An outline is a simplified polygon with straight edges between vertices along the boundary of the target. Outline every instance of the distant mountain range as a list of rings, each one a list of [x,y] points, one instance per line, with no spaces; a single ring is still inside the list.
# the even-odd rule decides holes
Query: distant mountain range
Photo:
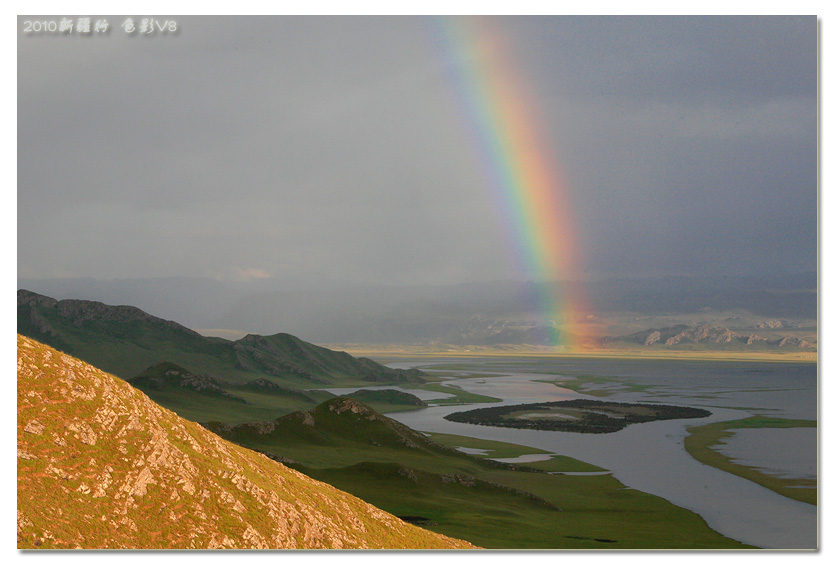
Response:
[[[800,338],[790,336],[771,339],[764,338],[756,334],[742,335],[727,328],[714,326],[707,324],[701,324],[694,327],[686,325],[678,325],[656,329],[650,329],[607,340],[610,343],[632,343],[649,347],[660,345],[670,348],[691,345],[705,345],[722,349],[727,347],[738,348],[752,347],[756,349],[782,348],[789,349],[815,349],[816,345]]]
[[[17,549],[211,549],[218,548],[301,549],[305,548],[420,549],[474,548],[469,543],[417,528],[355,497],[283,466],[263,455],[225,441],[196,424],[183,419],[157,405],[123,381],[27,337],[18,336],[17,525]]]

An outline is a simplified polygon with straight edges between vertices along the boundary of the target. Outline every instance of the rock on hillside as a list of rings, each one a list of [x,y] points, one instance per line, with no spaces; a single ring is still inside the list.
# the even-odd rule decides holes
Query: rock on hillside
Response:
[[[422,549],[473,548],[470,544],[416,528],[350,495],[287,468],[265,456],[230,443],[160,407],[124,381],[29,338],[18,336],[18,511],[17,528],[18,548],[161,549],[255,548],[367,548]]]

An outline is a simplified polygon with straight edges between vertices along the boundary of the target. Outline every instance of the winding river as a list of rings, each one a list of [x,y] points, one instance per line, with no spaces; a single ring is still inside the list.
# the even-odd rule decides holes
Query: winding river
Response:
[[[683,445],[687,427],[742,418],[755,414],[772,414],[778,417],[816,418],[816,365],[762,365],[722,363],[709,365],[677,362],[664,368],[659,364],[631,366],[631,374],[616,372],[611,380],[601,383],[612,396],[605,398],[612,401],[645,401],[702,407],[713,412],[707,419],[658,421],[633,425],[614,433],[598,435],[492,427],[446,421],[443,416],[451,412],[496,405],[492,403],[457,406],[434,406],[419,410],[387,414],[412,428],[425,432],[449,433],[525,445],[572,457],[607,469],[626,486],[656,495],[698,514],[714,529],[729,537],[757,547],[779,549],[815,549],[817,545],[817,507],[782,496],[754,483],[698,462],[687,453]],[[483,360],[474,371],[477,377],[464,379],[451,377],[468,373],[470,360],[464,360],[465,370],[442,370],[449,377],[443,384],[479,394],[500,398],[505,405],[592,397],[554,385],[551,380],[562,380],[554,373],[562,365],[541,366],[537,364],[501,371],[499,365]],[[426,367],[431,364],[447,364],[447,360],[388,363],[396,367]],[[808,438],[801,448],[814,461],[817,445]],[[594,372],[609,369],[595,363],[576,367]],[[563,373],[574,372],[570,364]]]

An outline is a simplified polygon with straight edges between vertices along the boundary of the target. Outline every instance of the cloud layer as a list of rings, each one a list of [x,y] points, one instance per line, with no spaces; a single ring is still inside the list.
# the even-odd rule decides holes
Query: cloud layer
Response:
[[[182,17],[176,35],[126,37],[113,16],[108,36],[18,35],[18,267],[20,277],[90,276],[100,278],[208,276],[220,279],[266,278],[396,284],[436,284],[523,277],[512,258],[513,246],[499,222],[500,212],[488,189],[431,37],[432,21],[419,17]],[[816,18],[804,17],[502,17],[495,21],[540,108],[570,189],[588,277],[649,274],[743,274],[816,269],[817,240],[816,105]]]

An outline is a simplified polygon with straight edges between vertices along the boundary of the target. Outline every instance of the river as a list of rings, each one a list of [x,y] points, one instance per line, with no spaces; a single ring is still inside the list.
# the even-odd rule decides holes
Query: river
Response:
[[[554,385],[552,381],[579,375],[591,377],[592,386],[611,394],[603,399],[611,401],[644,401],[701,407],[713,412],[708,419],[658,421],[633,425],[614,433],[597,435],[491,427],[446,421],[443,416],[451,412],[498,405],[493,403],[458,406],[434,406],[419,410],[387,414],[408,426],[423,432],[449,433],[525,445],[576,458],[608,470],[626,486],[658,496],[700,515],[712,528],[729,537],[757,547],[777,549],[815,549],[817,545],[817,507],[789,499],[752,482],[700,463],[688,454],[683,445],[687,427],[742,418],[757,414],[786,418],[815,419],[817,409],[816,388],[817,372],[814,364],[665,361],[613,361],[605,359],[579,359],[512,362],[465,359],[457,371],[442,366],[447,386],[502,399],[504,405],[593,397]],[[787,473],[809,477],[818,455],[814,436],[800,429],[782,429],[797,442],[798,459],[807,463],[795,469],[790,458]],[[426,368],[430,365],[447,365],[447,359],[411,362],[388,362],[388,366]],[[765,441],[741,442],[744,459],[753,459],[752,444],[764,449]],[[452,378],[471,373],[478,375],[472,378]]]

